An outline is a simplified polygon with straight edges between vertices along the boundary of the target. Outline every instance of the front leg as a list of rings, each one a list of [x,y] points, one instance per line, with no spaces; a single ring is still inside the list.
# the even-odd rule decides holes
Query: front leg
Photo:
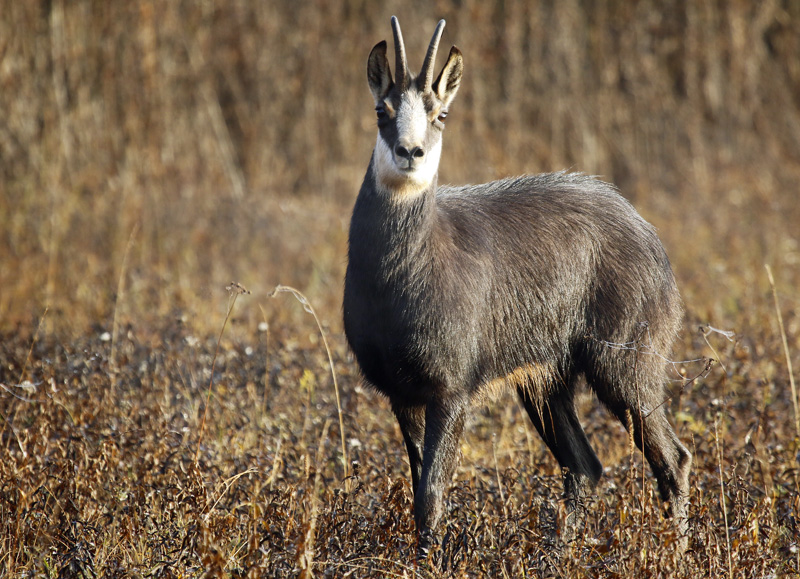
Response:
[[[438,542],[437,526],[443,513],[444,492],[452,478],[460,453],[460,443],[463,431],[467,407],[467,402],[455,399],[444,401],[434,400],[427,405],[425,416],[425,442],[421,477],[415,499],[415,519],[419,538],[418,549],[418,558],[427,558],[430,548]]]
[[[407,450],[411,472],[413,494],[417,497],[419,482],[421,477],[425,430],[425,406],[407,406],[393,405],[393,409],[403,435]]]

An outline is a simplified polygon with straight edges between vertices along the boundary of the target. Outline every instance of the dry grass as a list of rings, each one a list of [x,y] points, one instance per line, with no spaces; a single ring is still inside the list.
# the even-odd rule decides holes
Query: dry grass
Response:
[[[224,336],[217,352],[215,337],[200,338],[181,322],[169,320],[162,328],[122,327],[117,348],[119,374],[113,375],[108,334],[90,333],[68,345],[46,337],[36,341],[20,384],[31,337],[4,334],[0,354],[3,370],[2,403],[4,459],[0,468],[0,565],[6,573],[75,576],[294,576],[306,569],[309,576],[440,576],[429,570],[412,567],[415,540],[410,493],[401,438],[385,401],[362,388],[339,338],[333,351],[344,387],[341,401],[353,475],[346,477],[341,465],[336,400],[322,345],[301,344],[291,328],[272,332],[269,351],[266,331],[238,329]],[[638,453],[630,453],[624,430],[590,400],[584,400],[584,422],[608,469],[590,508],[585,539],[570,553],[554,549],[554,529],[561,516],[560,473],[511,397],[477,413],[464,444],[464,457],[448,501],[442,557],[447,576],[712,576],[727,574],[729,556],[735,576],[785,576],[798,571],[798,444],[791,436],[791,401],[772,384],[753,381],[734,395],[734,383],[780,359],[780,351],[760,356],[737,344],[716,344],[728,369],[689,384],[676,402],[679,428],[695,455],[690,516],[690,552],[682,557],[672,549],[676,538]],[[208,405],[204,404],[212,366],[214,386]],[[702,335],[697,334],[693,348],[702,350]]]
[[[369,12],[361,2],[103,3],[81,0],[43,3],[0,1],[0,550],[0,576],[44,576],[617,577],[638,576],[779,577],[800,574],[800,442],[796,434],[791,368],[800,367],[800,242],[796,225],[800,220],[800,9],[792,0],[696,2],[524,2],[410,2]],[[402,439],[385,401],[362,387],[341,335],[340,306],[348,214],[375,138],[364,68],[370,46],[389,35],[388,16],[395,10],[403,24],[413,64],[439,16],[449,20],[443,42],[457,43],[466,56],[465,82],[449,118],[442,164],[443,181],[479,181],[509,174],[570,167],[613,179],[660,232],[674,265],[688,312],[676,359],[716,358],[710,373],[692,382],[676,375],[671,403],[680,435],[694,454],[689,553],[680,557],[640,454],[631,453],[625,431],[589,398],[582,402],[585,427],[608,470],[590,507],[585,540],[565,554],[552,547],[561,513],[559,472],[511,397],[476,412],[462,450],[464,456],[448,499],[442,574],[412,565],[414,530]],[[341,395],[339,405],[320,329],[295,301],[267,299],[278,282],[300,288],[314,306],[329,345]],[[232,312],[225,287],[233,278],[253,292],[239,297]],[[689,378],[703,371],[703,361],[676,365]]]

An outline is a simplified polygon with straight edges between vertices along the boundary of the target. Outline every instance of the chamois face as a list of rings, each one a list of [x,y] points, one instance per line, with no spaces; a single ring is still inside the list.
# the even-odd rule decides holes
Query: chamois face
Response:
[[[378,130],[374,161],[378,184],[384,189],[412,193],[426,189],[431,185],[438,171],[441,149],[443,122],[446,112],[442,111],[441,103],[436,102],[430,93],[423,93],[415,89],[411,89],[399,94],[392,95],[376,103]]]
[[[368,82],[374,98],[378,125],[378,133],[373,160],[378,188],[396,196],[404,197],[425,191],[435,182],[441,153],[442,133],[448,107],[458,88],[463,67],[461,54],[456,47],[452,48],[446,64],[436,81],[432,82],[432,67],[439,38],[444,25],[442,20],[438,26],[419,77],[412,77],[405,63],[405,54],[397,20],[393,19],[398,72],[396,81],[392,79],[386,54],[387,46],[385,40],[374,47],[368,61]]]

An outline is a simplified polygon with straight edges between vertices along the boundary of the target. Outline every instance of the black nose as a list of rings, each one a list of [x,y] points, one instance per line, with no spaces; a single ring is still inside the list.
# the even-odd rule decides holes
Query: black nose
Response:
[[[401,157],[410,161],[414,159],[421,159],[424,155],[424,150],[420,147],[415,147],[409,150],[398,143],[395,147],[395,154],[400,157]]]

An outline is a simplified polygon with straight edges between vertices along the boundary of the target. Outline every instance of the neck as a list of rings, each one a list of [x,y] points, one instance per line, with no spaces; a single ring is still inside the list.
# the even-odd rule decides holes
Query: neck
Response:
[[[426,188],[408,196],[407,188],[390,188],[377,182],[373,159],[369,166],[353,211],[350,233],[350,251],[352,259],[354,250],[361,256],[394,270],[401,263],[410,264],[417,260],[408,261],[411,256],[422,258],[436,222],[435,180]],[[357,242],[358,248],[352,245]]]

